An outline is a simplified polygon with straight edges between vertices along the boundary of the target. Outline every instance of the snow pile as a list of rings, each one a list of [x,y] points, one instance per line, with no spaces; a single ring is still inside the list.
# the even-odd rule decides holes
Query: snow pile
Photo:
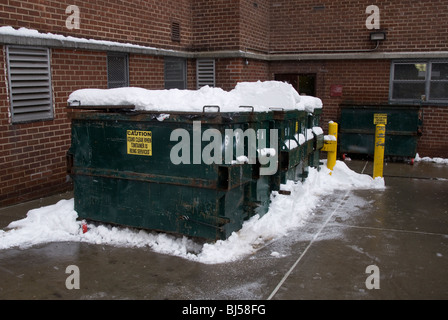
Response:
[[[338,189],[384,189],[384,179],[373,179],[367,175],[358,174],[349,169],[343,162],[338,161],[331,176],[325,164],[319,173],[316,169],[310,168],[309,178],[303,183],[295,183],[290,181],[281,189],[291,191],[291,195],[287,196],[274,192],[272,196],[272,202],[268,213],[260,218],[256,216],[246,222],[240,231],[233,233],[226,241],[218,241],[212,244],[199,245],[186,237],[177,237],[170,235],[143,230],[88,224],[88,232],[83,233],[81,228],[82,222],[77,220],[77,214],[74,210],[74,200],[63,200],[54,205],[29,211],[26,218],[11,223],[6,231],[0,230],[0,250],[15,247],[25,248],[42,243],[65,241],[75,241],[107,245],[130,247],[148,247],[157,252],[177,256],[207,264],[222,263],[240,259],[257,251],[259,247],[271,240],[279,238],[305,225],[307,217],[312,214],[322,197],[331,193]]]
[[[17,246],[22,247],[26,247],[41,243],[63,241],[78,241],[81,234],[80,223],[76,221],[78,216],[74,209],[74,200],[63,200],[54,205],[37,209],[31,210],[27,213],[27,218],[13,222],[7,227],[12,230],[5,232],[0,231],[0,249],[3,249]]]
[[[304,110],[308,112],[314,112],[315,109],[322,109],[323,105],[322,100],[312,96],[304,96],[300,95],[301,100],[298,107],[296,108],[299,110]]]
[[[163,90],[151,90],[133,87],[110,89],[80,89],[70,94],[67,102],[71,105],[97,106],[114,105],[134,105],[136,110],[151,111],[203,112],[203,106],[219,106],[221,112],[238,112],[250,110],[240,106],[252,106],[256,112],[266,112],[274,108],[306,110],[310,112],[317,108],[322,108],[322,102],[319,98],[300,96],[290,84],[277,81],[247,82],[238,83],[232,91],[224,91],[223,89],[206,86],[198,90],[181,90],[177,89]],[[204,111],[216,112],[216,108],[209,108]]]
[[[319,135],[323,135],[324,133],[323,129],[320,127],[313,127],[312,130],[314,134]]]
[[[423,158],[418,155],[420,154],[417,154],[414,160],[417,162],[431,162],[439,164],[448,164],[448,159],[446,159],[438,157],[433,158],[427,157],[423,157]]]

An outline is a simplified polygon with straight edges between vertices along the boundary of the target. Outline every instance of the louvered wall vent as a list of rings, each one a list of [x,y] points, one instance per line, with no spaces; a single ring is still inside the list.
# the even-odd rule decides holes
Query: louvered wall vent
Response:
[[[171,37],[172,41],[180,42],[181,40],[181,30],[180,23],[176,22],[172,22],[171,29]]]
[[[204,86],[208,86],[213,87],[215,86],[215,60],[213,59],[198,59],[197,62],[197,87],[198,89]]]
[[[11,113],[13,123],[52,119],[53,115],[50,62],[49,49],[45,48],[8,46],[7,51],[8,75],[10,95]]]

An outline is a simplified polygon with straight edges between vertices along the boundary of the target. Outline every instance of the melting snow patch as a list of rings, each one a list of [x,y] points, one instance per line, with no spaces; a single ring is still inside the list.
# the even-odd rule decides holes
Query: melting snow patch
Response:
[[[417,154],[415,158],[415,161],[418,162],[430,162],[440,164],[447,164],[448,166],[448,159],[437,157],[433,158],[427,157],[423,157],[423,158],[418,155],[420,154]]]

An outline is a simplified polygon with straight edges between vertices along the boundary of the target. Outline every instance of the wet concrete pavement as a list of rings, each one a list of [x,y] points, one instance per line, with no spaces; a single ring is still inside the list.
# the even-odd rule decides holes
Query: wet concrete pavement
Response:
[[[67,242],[45,244],[26,249],[0,250],[0,299],[84,299],[227,300],[321,300],[374,299],[393,300],[416,299],[448,299],[448,165],[418,163],[413,166],[401,163],[388,163],[385,168],[386,191],[363,190],[349,191],[341,190],[324,199],[304,226],[282,238],[267,244],[254,254],[236,262],[208,265],[154,252],[147,248],[137,249]],[[69,193],[0,210],[0,229],[25,216],[28,210],[57,202],[62,198],[68,199],[73,196]],[[67,290],[65,283],[68,275],[65,271],[70,264],[80,267],[80,290]],[[372,174],[372,163],[365,161],[346,162],[354,171]],[[372,282],[365,270],[372,265],[377,267],[379,278]],[[370,289],[365,285],[368,278],[370,283],[378,284],[380,289]]]

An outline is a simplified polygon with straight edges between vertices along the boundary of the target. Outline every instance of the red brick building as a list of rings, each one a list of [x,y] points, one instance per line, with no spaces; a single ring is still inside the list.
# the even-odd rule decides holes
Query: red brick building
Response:
[[[66,113],[67,97],[75,90],[88,87],[103,88],[134,86],[152,89],[177,88],[196,89],[203,85],[213,85],[229,90],[239,81],[274,80],[289,80],[302,93],[315,95],[324,101],[323,122],[338,120],[341,103],[420,103],[424,117],[423,134],[418,143],[418,151],[421,156],[448,158],[448,0],[413,1],[401,0],[373,2],[360,0],[321,1],[299,0],[220,0],[112,1],[6,0],[0,3],[0,58],[0,207],[69,189],[70,185],[66,173],[66,153],[70,144],[70,124]],[[370,36],[373,31],[385,32],[385,40],[371,40]]]

